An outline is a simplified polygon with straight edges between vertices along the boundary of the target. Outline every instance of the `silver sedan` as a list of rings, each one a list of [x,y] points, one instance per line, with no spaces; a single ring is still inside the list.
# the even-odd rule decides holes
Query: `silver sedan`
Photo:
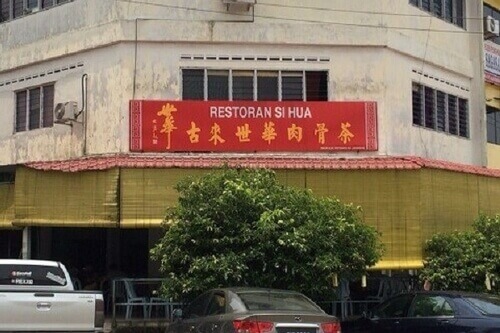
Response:
[[[298,292],[271,289],[253,288],[242,288],[227,288],[211,290],[199,296],[183,310],[178,309],[174,311],[173,322],[168,329],[168,333],[341,333],[339,320],[335,317],[328,315],[310,299]]]

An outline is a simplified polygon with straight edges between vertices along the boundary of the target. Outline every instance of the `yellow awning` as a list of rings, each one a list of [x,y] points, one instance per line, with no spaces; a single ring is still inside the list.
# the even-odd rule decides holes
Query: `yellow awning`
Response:
[[[12,223],[14,219],[14,184],[4,183],[6,184],[0,184],[0,229],[13,229],[14,227]]]
[[[194,176],[208,171],[197,169],[175,169],[122,169],[120,179],[120,195],[121,199],[120,206],[120,228],[156,228],[160,227],[165,215],[167,208],[177,205],[178,194],[174,187],[180,179],[189,175]]]
[[[15,197],[15,219],[13,224],[17,226],[76,227],[116,227],[118,222],[118,208],[117,204],[119,169],[113,169],[101,171],[94,171],[78,172],[42,171],[21,167],[16,170]]]
[[[423,268],[423,261],[421,260],[383,260],[379,262],[374,266],[369,268],[369,270],[398,270],[415,269],[419,269]]]

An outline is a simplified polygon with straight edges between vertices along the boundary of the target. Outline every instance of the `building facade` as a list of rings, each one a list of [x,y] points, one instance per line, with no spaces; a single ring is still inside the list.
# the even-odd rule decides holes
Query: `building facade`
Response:
[[[485,43],[484,47],[485,59],[485,85],[486,105],[487,119],[488,163],[488,167],[498,168],[500,165],[500,150],[499,146],[500,142],[500,67],[500,39],[496,33],[488,31],[488,22],[495,22],[492,24],[490,23],[490,30],[496,31],[495,29],[500,19],[500,1],[496,0],[484,0],[484,16],[487,20],[491,20],[485,22]]]
[[[485,101],[485,77],[484,66],[483,3],[478,0],[423,0],[343,1],[317,0],[312,2],[267,0],[234,2],[219,0],[117,0],[31,1],[1,0],[0,39],[0,165],[2,205],[0,212],[1,255],[59,259],[81,267],[89,261],[102,270],[116,263],[133,275],[155,274],[155,264],[148,262],[148,249],[161,234],[160,226],[166,207],[176,203],[175,183],[186,175],[197,175],[224,164],[275,169],[283,183],[312,189],[317,195],[330,195],[363,206],[363,220],[380,231],[387,252],[375,270],[405,270],[422,268],[423,242],[434,233],[468,228],[480,213],[495,214],[500,208],[493,195],[500,191],[500,173],[489,166]],[[289,134],[280,142],[263,139],[270,122],[282,131],[306,127],[308,119],[329,127],[329,145],[321,145],[320,126],[301,136]],[[252,126],[254,136],[246,147],[242,140]],[[204,142],[195,147],[192,140],[199,131]],[[235,136],[228,128],[241,126]],[[175,146],[182,136],[187,144]],[[278,119],[282,109],[285,120]]]

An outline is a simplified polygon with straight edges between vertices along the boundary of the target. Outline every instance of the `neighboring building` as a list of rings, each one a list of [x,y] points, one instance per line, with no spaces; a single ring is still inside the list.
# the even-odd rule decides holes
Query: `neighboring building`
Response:
[[[333,195],[363,207],[363,221],[380,229],[387,252],[375,269],[406,270],[422,267],[422,243],[434,233],[468,228],[480,212],[499,213],[500,171],[488,168],[486,144],[485,76],[479,59],[483,59],[483,6],[481,0],[340,1],[260,0],[256,3],[227,4],[222,0],[116,0],[32,1],[0,0],[0,175],[3,182],[0,188],[0,256],[61,259],[77,266],[90,263],[101,270],[116,262],[131,275],[155,274],[155,265],[147,261],[148,249],[158,238],[165,207],[177,203],[173,185],[184,175],[196,175],[223,164],[274,168],[284,183],[313,189],[318,195]]]
[[[485,41],[484,45],[485,59],[485,89],[486,101],[487,123],[488,159],[488,166],[494,168],[500,168],[500,37],[498,32],[500,29],[500,0],[485,0],[483,9],[485,20]]]

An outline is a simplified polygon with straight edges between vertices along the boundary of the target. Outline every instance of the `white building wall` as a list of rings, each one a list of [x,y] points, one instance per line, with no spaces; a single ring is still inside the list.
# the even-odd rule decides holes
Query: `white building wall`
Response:
[[[131,99],[180,99],[180,67],[195,67],[234,69],[329,70],[329,100],[373,100],[378,102],[379,148],[377,152],[334,153],[339,156],[412,155],[479,165],[485,165],[485,119],[481,63],[482,37],[479,33],[482,1],[467,0],[467,31],[432,16],[402,0],[368,1],[315,0],[307,2],[296,0],[259,0],[254,9],[228,12],[220,0],[127,1],[123,0],[76,0],[71,3],[0,24],[0,166],[30,161],[67,159],[88,154],[128,152],[128,104]],[[15,114],[15,90],[55,81],[55,103],[74,99],[82,107],[81,80],[83,74],[88,74],[87,115],[86,127],[78,124],[72,127],[57,124],[53,127],[14,134]],[[413,81],[469,99],[471,137],[466,139],[418,127],[412,125],[411,85]],[[302,58],[313,57],[329,60],[318,62],[282,61],[182,60],[182,55],[219,56],[274,56]],[[75,65],[76,67],[41,77],[40,74]],[[18,79],[35,76],[39,77],[22,81]]]

